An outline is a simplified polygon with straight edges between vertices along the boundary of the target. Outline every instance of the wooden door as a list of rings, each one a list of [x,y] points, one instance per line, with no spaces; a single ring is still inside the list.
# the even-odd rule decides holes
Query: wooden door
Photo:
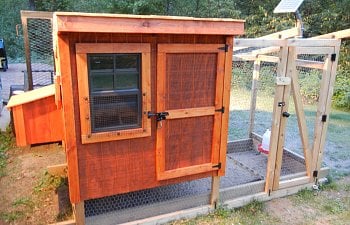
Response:
[[[223,109],[223,90],[225,55],[225,44],[159,44],[157,58],[157,112],[164,112],[168,113],[165,120],[158,122],[157,129],[157,142],[156,146],[157,170],[157,180],[163,180],[170,179],[189,175],[202,173],[220,169],[219,157],[220,147],[221,123]]]

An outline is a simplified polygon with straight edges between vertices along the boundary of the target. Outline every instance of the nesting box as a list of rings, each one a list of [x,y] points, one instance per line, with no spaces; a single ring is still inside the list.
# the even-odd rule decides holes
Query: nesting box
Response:
[[[147,16],[69,13],[54,13],[54,36],[57,83],[56,89],[62,109],[64,124],[64,141],[67,157],[70,197],[73,204],[85,200],[145,189],[210,176],[222,176],[225,172],[230,83],[231,77],[233,35],[243,34],[243,21],[228,19],[201,19],[184,17]]]

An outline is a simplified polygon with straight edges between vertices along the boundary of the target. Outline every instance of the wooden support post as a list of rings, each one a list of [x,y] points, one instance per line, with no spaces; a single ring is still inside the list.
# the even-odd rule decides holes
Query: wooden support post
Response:
[[[47,170],[49,174],[56,176],[60,176],[63,177],[67,176],[67,163],[62,163],[64,164],[59,164],[51,166],[47,166]]]
[[[73,204],[73,211],[75,220],[75,224],[78,225],[85,225],[85,214],[84,203],[83,201],[76,204]]]
[[[21,18],[23,34],[23,38],[25,50],[26,66],[26,74],[28,75],[23,78],[28,80],[23,83],[25,83],[29,84],[24,86],[28,86],[23,88],[30,90],[33,90],[33,86],[32,69],[31,64],[30,47],[27,22],[28,21],[27,17],[26,17],[22,15]],[[25,91],[27,91],[26,89]]]
[[[217,206],[217,205],[219,198],[220,181],[220,177],[218,176],[213,176],[212,179],[211,192],[210,203],[215,209]]]
[[[251,98],[250,111],[249,128],[248,133],[250,139],[252,137],[252,133],[254,130],[254,123],[256,107],[257,95],[260,71],[260,60],[256,60],[255,62],[254,60],[254,67],[253,74],[252,87]]]
[[[308,130],[305,117],[303,104],[302,101],[302,97],[300,92],[300,88],[298,76],[296,69],[296,67],[292,67],[293,71],[291,72],[292,82],[292,87],[293,97],[295,108],[295,112],[296,112],[299,130],[300,135],[303,147],[304,156],[306,168],[307,176],[311,176],[311,152],[309,148]]]
[[[285,103],[287,95],[288,94],[284,95],[285,91],[285,85],[277,85],[275,95],[274,101],[271,131],[270,146],[267,167],[265,191],[269,193],[273,190],[275,178],[275,171],[277,160],[277,154],[279,150],[283,152],[283,147],[278,149],[280,136],[281,119],[283,111],[285,110]],[[280,54],[280,62],[278,66],[278,71],[277,76],[282,77],[286,76],[287,63],[288,55],[288,48],[285,44],[281,49]],[[289,94],[288,97],[289,99]]]
[[[320,171],[321,166],[323,159],[324,148],[327,130],[330,115],[331,101],[333,93],[333,89],[335,80],[340,48],[340,39],[339,42],[334,48],[334,52],[330,53],[327,58],[325,64],[324,70],[322,76],[321,86],[318,106],[315,125],[315,130],[313,152],[313,163],[312,165],[313,171],[317,171],[315,178],[317,179],[318,175],[318,171]],[[336,54],[336,57],[334,61],[332,61],[332,54]]]

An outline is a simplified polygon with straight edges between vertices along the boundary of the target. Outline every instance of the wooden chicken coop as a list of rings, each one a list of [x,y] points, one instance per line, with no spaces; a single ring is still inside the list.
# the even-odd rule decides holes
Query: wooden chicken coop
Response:
[[[183,17],[145,16],[73,13],[55,13],[53,21],[57,85],[57,90],[62,98],[56,100],[61,102],[64,121],[64,140],[67,158],[70,200],[76,204],[76,211],[81,210],[86,200],[130,192],[211,176],[213,180],[211,202],[216,202],[219,188],[219,177],[225,174],[229,99],[232,59],[233,35],[243,34],[244,21],[229,19],[202,19]]]

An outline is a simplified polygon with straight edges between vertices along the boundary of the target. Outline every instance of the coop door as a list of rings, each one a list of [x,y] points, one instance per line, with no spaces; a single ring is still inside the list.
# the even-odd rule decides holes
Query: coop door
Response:
[[[158,44],[157,67],[157,115],[150,114],[157,117],[157,142],[156,146],[157,168],[157,176],[158,180],[162,180],[207,172],[219,169],[219,158],[221,127],[223,88],[224,74],[225,52],[222,45],[214,44]]]

